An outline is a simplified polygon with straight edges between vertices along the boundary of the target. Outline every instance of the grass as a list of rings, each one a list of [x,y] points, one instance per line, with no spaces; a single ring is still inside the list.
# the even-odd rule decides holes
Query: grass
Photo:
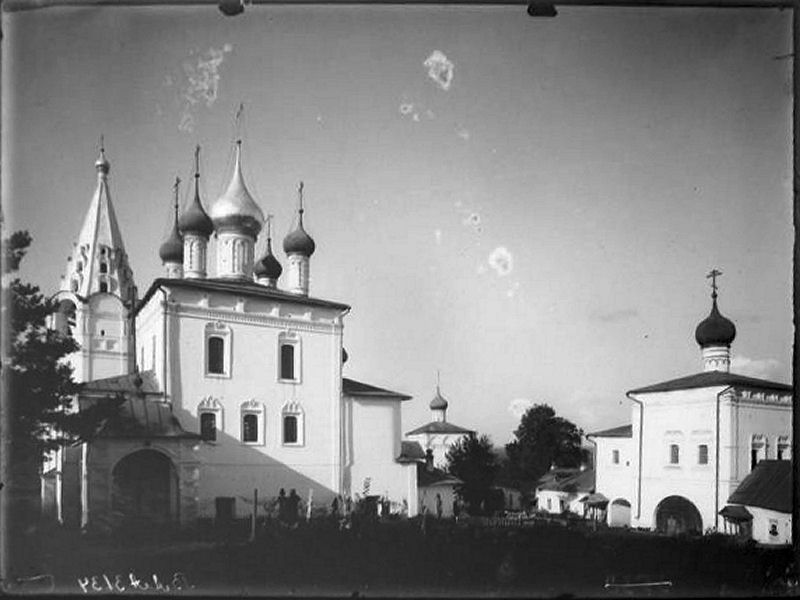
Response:
[[[165,533],[130,532],[109,537],[90,537],[59,530],[48,532],[39,552],[40,571],[52,575],[56,592],[82,593],[80,582],[95,576],[101,588],[105,585],[104,573],[112,582],[118,574],[130,589],[130,573],[138,580],[168,582],[176,571],[184,573],[194,594],[315,595],[405,595],[554,596],[559,595],[592,596],[609,595],[605,582],[672,581],[672,596],[756,595],[784,589],[771,583],[791,563],[791,550],[769,550],[734,543],[726,537],[670,538],[631,531],[603,529],[595,532],[582,527],[543,523],[523,529],[493,528],[430,519],[423,533],[418,520],[354,523],[352,529],[342,530],[331,520],[311,521],[291,530],[274,523],[261,526],[256,541],[248,542],[244,529],[229,535],[213,534],[174,537]],[[636,595],[654,590],[640,588]]]

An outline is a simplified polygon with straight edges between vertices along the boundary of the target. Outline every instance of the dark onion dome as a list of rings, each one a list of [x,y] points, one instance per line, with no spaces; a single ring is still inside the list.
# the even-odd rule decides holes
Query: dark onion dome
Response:
[[[736,329],[734,323],[722,315],[719,311],[717,305],[717,295],[715,291],[712,295],[713,302],[711,311],[708,317],[701,322],[696,328],[695,337],[697,342],[701,347],[716,346],[730,346],[736,335]]]
[[[216,231],[236,231],[244,233],[255,238],[261,230],[265,219],[263,213],[247,189],[243,178],[241,166],[241,142],[237,142],[236,149],[236,156],[233,174],[227,189],[210,208],[209,215]]]
[[[302,210],[300,214],[297,228],[285,237],[283,243],[283,247],[286,254],[298,254],[309,257],[315,252],[315,242],[304,229],[302,219]]]
[[[159,256],[163,262],[175,262],[182,263],[184,254],[183,251],[183,242],[177,228],[177,224],[174,223],[170,234],[167,238],[161,245],[159,249]]]
[[[446,399],[442,396],[437,385],[436,394],[430,403],[430,409],[435,410],[440,410],[447,409],[448,403]]]
[[[196,173],[195,178],[195,194],[194,199],[190,206],[183,212],[179,219],[178,224],[181,233],[196,233],[208,239],[213,232],[215,226],[202,206],[199,193],[198,176]]]
[[[264,256],[259,260],[257,262],[254,268],[254,273],[257,278],[266,278],[276,280],[279,278],[283,271],[282,267],[272,252],[271,245],[271,239],[268,238],[266,251]]]

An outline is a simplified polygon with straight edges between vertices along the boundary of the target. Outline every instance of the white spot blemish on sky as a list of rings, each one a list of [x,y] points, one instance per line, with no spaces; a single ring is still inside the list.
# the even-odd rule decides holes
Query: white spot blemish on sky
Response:
[[[446,91],[451,87],[454,74],[454,63],[448,59],[445,54],[438,50],[434,50],[428,58],[424,61],[423,65],[428,71],[428,76],[442,89]]]
[[[530,399],[523,398],[519,398],[511,401],[508,406],[508,410],[515,418],[520,419],[528,409],[534,406],[534,401]]]
[[[434,235],[437,246],[441,244],[442,236],[442,230],[440,229],[435,229],[434,231]]]
[[[464,219],[463,223],[472,227],[479,234],[482,230],[481,223],[482,221],[480,216],[477,212],[472,212]]]
[[[184,61],[183,66],[184,75],[186,80],[181,90],[182,111],[178,129],[188,133],[193,132],[197,117],[196,113],[198,106],[204,104],[208,109],[216,102],[219,91],[220,76],[219,69],[224,60],[225,53],[232,52],[233,46],[227,42],[221,49],[211,47],[205,53]]]
[[[317,123],[323,124],[323,118],[321,114],[318,114],[316,118]]]
[[[434,119],[435,117],[435,113],[430,109],[426,109],[425,113],[426,117],[430,119]]]
[[[499,246],[491,252],[488,258],[488,265],[496,272],[498,276],[507,276],[513,269],[513,255],[503,246]]]
[[[418,122],[420,121],[419,114],[415,112],[412,117],[413,121]]]
[[[399,111],[401,115],[407,115],[412,113],[414,108],[413,104],[408,102],[402,102],[399,107]]]
[[[456,130],[457,136],[466,141],[470,139],[470,135],[471,135],[468,129],[462,127],[458,127]]]
[[[488,270],[488,269],[485,263],[483,262],[482,262],[477,265],[476,270],[477,274],[480,275],[485,275]]]
[[[517,281],[507,290],[506,294],[508,298],[513,298],[518,290],[521,284]]]

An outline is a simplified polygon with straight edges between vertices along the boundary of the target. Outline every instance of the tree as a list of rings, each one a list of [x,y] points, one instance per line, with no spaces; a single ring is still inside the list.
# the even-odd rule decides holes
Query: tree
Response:
[[[516,480],[536,481],[549,470],[552,464],[558,467],[579,467],[582,459],[581,442],[582,431],[574,424],[568,420],[557,416],[553,408],[546,404],[538,404],[528,409],[521,418],[520,424],[514,433],[515,440],[506,445],[509,475]]]
[[[451,446],[446,455],[449,473],[461,479],[463,483],[457,485],[456,490],[460,497],[465,501],[467,510],[471,514],[480,514],[489,503],[493,483],[498,470],[497,458],[490,440],[485,434],[478,437],[475,433],[470,433]]]
[[[13,448],[14,464],[41,463],[47,452],[53,450],[66,439],[70,439],[81,429],[79,420],[65,410],[79,389],[72,377],[72,367],[62,360],[69,354],[79,349],[77,343],[70,337],[47,327],[47,318],[57,310],[56,303],[44,297],[37,286],[23,282],[17,277],[7,283],[7,308],[10,312],[7,324],[9,358],[4,366],[8,397],[11,401],[10,437]],[[15,272],[31,242],[30,234],[24,231],[14,233],[5,243],[6,273]]]

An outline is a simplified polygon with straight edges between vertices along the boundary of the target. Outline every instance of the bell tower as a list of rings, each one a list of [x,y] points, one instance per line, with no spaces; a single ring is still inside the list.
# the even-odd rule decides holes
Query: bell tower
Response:
[[[100,154],[95,163],[97,180],[94,193],[77,239],[74,243],[72,253],[68,256],[66,270],[55,298],[59,305],[59,310],[53,318],[55,327],[73,336],[81,348],[68,358],[74,369],[74,379],[80,382],[129,373],[133,367],[132,335],[129,314],[136,300],[137,293],[128,259],[109,192],[108,178],[110,169],[101,136]]]

